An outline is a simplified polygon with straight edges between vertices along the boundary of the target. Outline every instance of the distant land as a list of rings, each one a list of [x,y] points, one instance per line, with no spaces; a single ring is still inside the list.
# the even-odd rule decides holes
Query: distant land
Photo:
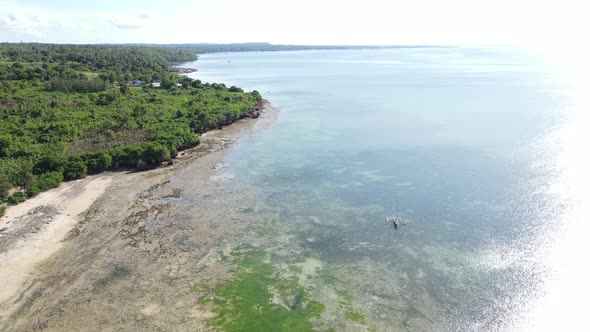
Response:
[[[66,47],[103,46],[107,47],[114,46],[128,46],[158,48],[164,48],[188,51],[198,54],[232,52],[252,52],[275,51],[323,50],[367,49],[384,49],[407,48],[424,48],[447,47],[457,47],[454,45],[275,45],[270,43],[264,42],[232,43],[219,44],[215,43],[192,43],[170,44],[144,43],[108,43],[86,44],[36,43],[38,42],[0,42],[0,46],[19,45],[38,45],[42,47],[49,45],[53,45]]]
[[[222,44],[200,43],[174,44],[137,44],[133,43],[124,45],[135,46],[140,46],[159,47],[190,50],[199,54],[209,53],[232,52],[245,52],[268,51],[285,51],[308,50],[330,50],[353,49],[378,49],[401,48],[434,47],[447,47],[445,46],[423,45],[274,45],[270,43],[262,42],[254,42],[250,43],[236,43]]]

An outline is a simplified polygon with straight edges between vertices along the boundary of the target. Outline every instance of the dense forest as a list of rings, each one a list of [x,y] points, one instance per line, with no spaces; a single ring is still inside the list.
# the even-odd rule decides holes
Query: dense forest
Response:
[[[62,181],[82,178],[87,175],[121,167],[140,169],[152,168],[175,157],[178,151],[198,143],[198,134],[230,123],[245,116],[259,105],[261,97],[257,92],[245,93],[237,87],[205,83],[172,73],[171,64],[198,58],[193,51],[177,49],[131,46],[90,45],[14,44],[0,44],[0,202],[18,203],[45,190],[58,186]],[[131,86],[126,83],[131,80],[141,80],[140,86]],[[160,88],[153,88],[149,82],[160,82]],[[5,206],[0,205],[0,216]]]

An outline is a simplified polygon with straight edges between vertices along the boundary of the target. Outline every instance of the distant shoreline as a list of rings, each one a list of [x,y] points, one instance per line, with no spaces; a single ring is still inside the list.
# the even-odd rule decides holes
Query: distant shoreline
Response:
[[[172,67],[174,72],[180,74],[187,74],[195,72],[199,71],[197,70],[199,69],[191,68],[177,67],[177,65],[181,65],[182,64],[178,64]],[[191,62],[190,60],[189,62]]]
[[[358,50],[381,49],[395,49],[418,48],[447,48],[462,47],[457,45],[276,45],[268,43],[241,43],[219,44],[200,43],[172,44],[153,44],[134,43],[123,45],[128,46],[151,47],[169,48],[193,51],[197,54],[218,53],[251,52],[297,51],[310,50]]]

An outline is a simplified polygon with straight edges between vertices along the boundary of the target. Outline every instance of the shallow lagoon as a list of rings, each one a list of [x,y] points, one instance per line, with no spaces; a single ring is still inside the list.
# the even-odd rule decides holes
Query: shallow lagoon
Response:
[[[584,214],[577,213],[586,198],[566,181],[572,160],[580,162],[583,151],[564,148],[570,136],[582,135],[583,125],[564,131],[573,122],[582,123],[580,93],[587,85],[542,57],[516,48],[420,48],[412,49],[209,54],[183,66],[199,68],[190,77],[258,90],[281,110],[273,126],[244,136],[229,150],[220,176],[232,175],[231,181],[254,187],[264,196],[263,208],[250,211],[263,219],[272,215],[285,239],[279,246],[283,253],[270,258],[278,266],[292,266],[306,257],[322,262],[317,274],[307,279],[310,296],[328,306],[324,314],[339,324],[336,329],[419,330],[511,330],[545,324],[536,312],[567,259],[556,266],[554,248],[559,246]],[[395,230],[384,218],[397,213],[411,220],[408,225]],[[330,308],[330,300],[345,313],[344,322]],[[288,256],[290,247],[296,257]],[[569,159],[561,158],[567,150]]]

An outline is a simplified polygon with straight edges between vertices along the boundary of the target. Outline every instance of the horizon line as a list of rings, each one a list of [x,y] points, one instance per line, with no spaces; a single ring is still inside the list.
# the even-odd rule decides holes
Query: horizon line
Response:
[[[409,47],[492,47],[527,46],[522,44],[365,44],[282,44],[275,44],[267,42],[240,42],[222,43],[200,42],[172,43],[157,43],[135,42],[120,42],[87,43],[65,42],[48,42],[26,41],[2,41],[0,44],[42,44],[65,45],[119,45],[123,46],[128,45],[147,46],[151,45],[174,46],[201,45],[210,45],[214,46],[225,45],[254,45],[277,46],[300,47],[344,47],[367,48],[386,48]]]

